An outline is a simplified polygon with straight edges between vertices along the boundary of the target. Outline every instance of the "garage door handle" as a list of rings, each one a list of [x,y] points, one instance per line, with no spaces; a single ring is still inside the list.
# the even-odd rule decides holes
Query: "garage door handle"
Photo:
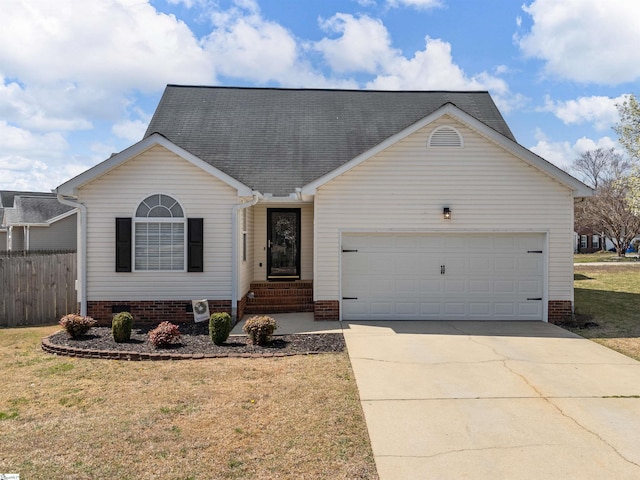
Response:
[[[527,298],[527,300],[532,301],[540,301],[542,300],[541,296],[540,298],[534,297],[530,298]]]
[[[343,249],[342,252],[345,253],[355,253],[353,252],[357,253],[358,251],[357,249],[353,250],[355,249]]]
[[[544,252],[541,250],[528,250],[527,253],[538,253],[542,254]]]
[[[342,297],[342,300],[356,300],[359,298],[357,297]]]

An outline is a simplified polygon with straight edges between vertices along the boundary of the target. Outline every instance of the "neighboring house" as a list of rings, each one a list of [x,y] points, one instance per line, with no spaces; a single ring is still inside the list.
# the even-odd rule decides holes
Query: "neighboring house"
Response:
[[[598,234],[594,234],[591,230],[581,230],[575,233],[575,253],[592,253],[600,251],[603,249],[602,241],[602,237]]]
[[[79,281],[82,310],[105,323],[118,310],[129,309],[139,321],[187,321],[192,299],[208,299],[211,310],[222,309],[240,317],[244,313],[313,310],[316,319],[369,320],[558,320],[573,312],[573,200],[593,194],[591,188],[518,144],[487,92],[434,92],[305,90],[168,86],[165,91],[143,140],[58,187],[59,197],[80,207],[83,226],[79,248]],[[307,299],[296,297],[296,290],[309,291]]]
[[[77,229],[76,208],[60,203],[54,193],[38,192],[0,191],[0,250],[19,251],[66,250],[75,250],[77,242]]]

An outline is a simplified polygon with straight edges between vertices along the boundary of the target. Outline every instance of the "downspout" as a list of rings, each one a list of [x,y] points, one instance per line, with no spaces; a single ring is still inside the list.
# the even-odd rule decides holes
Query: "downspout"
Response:
[[[253,199],[249,202],[237,204],[232,208],[232,230],[231,234],[232,238],[232,253],[231,257],[232,263],[232,283],[231,314],[232,320],[234,323],[238,321],[237,314],[238,292],[238,224],[237,226],[238,213],[240,210],[248,208],[255,205],[263,196],[257,191],[252,191]]]
[[[80,214],[78,221],[79,225],[78,240],[78,257],[77,276],[79,301],[81,306],[80,315],[87,316],[87,277],[86,273],[87,257],[87,207],[76,200],[67,199],[61,194],[56,192],[58,201],[61,203],[78,209]]]

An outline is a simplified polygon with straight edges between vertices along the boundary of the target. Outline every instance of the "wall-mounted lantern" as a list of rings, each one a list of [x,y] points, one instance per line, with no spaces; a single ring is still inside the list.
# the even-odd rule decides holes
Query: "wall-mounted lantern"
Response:
[[[447,220],[451,219],[452,212],[450,208],[448,207],[444,207],[443,210],[443,217],[446,221]]]

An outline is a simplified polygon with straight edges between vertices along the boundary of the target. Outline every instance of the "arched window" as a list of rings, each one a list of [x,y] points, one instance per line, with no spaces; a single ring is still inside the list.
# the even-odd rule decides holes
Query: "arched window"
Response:
[[[134,220],[135,271],[159,271],[176,270],[181,271],[185,270],[185,259],[186,255],[185,240],[185,232],[186,220],[183,209],[177,200],[167,195],[161,194],[154,194],[143,200],[138,206]]]
[[[453,126],[444,125],[436,128],[432,133],[429,139],[428,144],[429,147],[436,147],[463,148],[463,140],[461,134]]]

